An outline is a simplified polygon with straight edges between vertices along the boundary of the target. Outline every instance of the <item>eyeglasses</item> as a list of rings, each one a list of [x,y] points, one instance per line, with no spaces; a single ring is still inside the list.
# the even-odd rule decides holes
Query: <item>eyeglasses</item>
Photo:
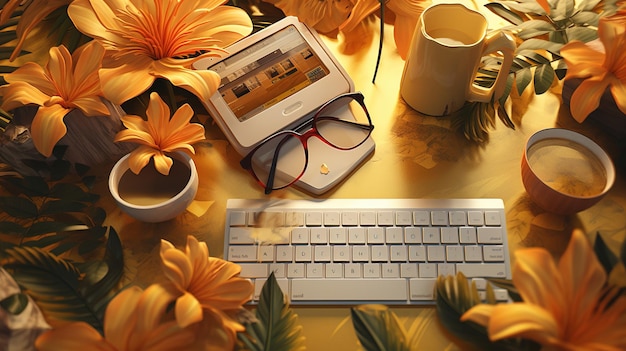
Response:
[[[358,92],[339,95],[321,106],[310,121],[298,129],[309,128],[303,133],[291,130],[281,131],[269,137],[263,141],[245,156],[240,163],[243,168],[249,171],[259,184],[265,188],[265,194],[269,194],[273,190],[281,189],[292,185],[304,174],[308,164],[308,138],[316,137],[328,145],[340,150],[352,150],[364,143],[370,135],[374,127],[364,102],[364,96]]]

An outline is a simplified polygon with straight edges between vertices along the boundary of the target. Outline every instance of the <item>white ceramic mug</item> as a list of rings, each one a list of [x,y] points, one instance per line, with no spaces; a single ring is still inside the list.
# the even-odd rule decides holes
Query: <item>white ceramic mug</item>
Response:
[[[460,109],[466,101],[489,102],[494,95],[497,99],[504,90],[508,74],[514,57],[515,45],[514,39],[500,30],[487,37],[487,20],[483,15],[460,4],[434,4],[423,11],[416,27],[406,60],[399,92],[403,98],[412,108],[426,115],[439,116],[447,115]],[[503,55],[503,62],[495,82],[490,88],[479,87],[473,83],[482,57],[488,54],[499,52]]]

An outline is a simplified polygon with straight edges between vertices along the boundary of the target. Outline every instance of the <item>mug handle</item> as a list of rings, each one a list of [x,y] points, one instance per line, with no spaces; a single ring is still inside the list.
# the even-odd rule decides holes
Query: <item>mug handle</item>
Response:
[[[502,31],[500,31],[486,39],[483,51],[483,55],[500,51],[503,55],[503,62],[500,68],[494,84],[489,88],[481,87],[474,84],[470,85],[468,101],[489,102],[494,95],[498,99],[502,94],[506,86],[507,77],[510,71],[513,60],[516,47],[514,39],[509,35]]]

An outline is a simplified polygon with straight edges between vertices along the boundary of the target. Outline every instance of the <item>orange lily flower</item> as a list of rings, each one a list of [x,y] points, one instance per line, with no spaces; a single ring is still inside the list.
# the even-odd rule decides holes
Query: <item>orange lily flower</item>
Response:
[[[216,328],[221,328],[229,334],[226,342],[225,349],[231,349],[234,344],[237,332],[245,330],[244,327],[228,316],[227,312],[239,310],[250,298],[253,292],[253,286],[249,280],[237,277],[241,269],[238,265],[215,257],[210,257],[207,245],[203,242],[198,242],[196,238],[190,235],[187,239],[186,247],[184,251],[176,249],[170,242],[162,240],[160,253],[165,275],[177,291],[181,294],[176,303],[175,310],[176,318],[182,327],[198,322],[203,319],[203,311],[209,314],[209,318],[217,322]]]
[[[619,109],[626,115],[626,52],[624,48],[626,44],[626,16],[618,14],[616,18],[604,17],[600,19],[598,30],[599,40],[603,44],[604,52],[596,50],[587,44],[577,41],[570,42],[561,48],[560,53],[567,65],[567,73],[565,79],[574,78],[583,78],[582,82],[573,92],[570,103],[570,110],[574,118],[579,122],[583,122],[591,112],[598,108],[602,96],[608,87]]]
[[[522,296],[524,302],[492,305],[482,304],[473,307],[460,318],[464,321],[470,320],[482,325],[486,326],[491,340],[520,337],[536,341],[550,349],[561,350],[626,350],[626,295],[619,296],[617,287],[608,287],[606,274],[584,234],[576,229],[571,238],[568,246],[557,265],[547,250],[540,248],[521,249],[516,252],[516,263],[513,270],[513,282]]]
[[[74,0],[68,8],[68,14],[78,30],[100,42],[107,51],[107,58],[100,72],[104,96],[114,103],[121,104],[139,95],[148,89],[157,78],[163,78],[175,85],[191,92],[203,102],[208,100],[218,87],[220,80],[218,73],[207,70],[192,70],[192,63],[199,58],[186,58],[207,50],[224,51],[219,49],[249,34],[252,30],[251,20],[244,10],[229,6],[220,6],[225,0]]]
[[[152,157],[157,170],[164,175],[168,175],[174,160],[165,154],[179,150],[194,154],[195,150],[192,144],[205,139],[204,128],[200,123],[189,123],[194,114],[191,107],[187,104],[180,107],[170,119],[170,110],[168,106],[156,92],[152,92],[146,113],[147,121],[140,116],[126,115],[121,118],[123,124],[128,128],[117,133],[114,140],[118,142],[125,141],[141,144],[129,155],[129,168],[137,175],[149,162]]]
[[[19,21],[16,27],[17,43],[14,50],[11,55],[9,60],[11,61],[15,60],[20,53],[23,45],[30,32],[45,18],[51,13],[60,7],[68,5],[73,0],[33,0],[24,10],[20,17]],[[11,17],[14,12],[23,2],[23,0],[9,0],[0,11],[0,24],[5,24]]]
[[[5,79],[9,84],[0,87],[0,94],[3,98],[2,109],[9,111],[21,106],[32,104],[40,106],[32,122],[30,131],[34,145],[39,152],[47,157],[51,155],[54,145],[65,135],[67,130],[63,120],[66,114],[75,109],[79,109],[87,116],[101,116],[111,114],[101,99],[102,94],[98,73],[105,50],[97,43],[91,42],[79,48],[71,55],[64,46],[54,47],[49,50],[50,57],[48,62],[44,68],[32,62],[26,63],[12,73],[5,75]]]
[[[139,351],[144,350],[157,351],[180,350],[191,344],[194,340],[194,335],[192,331],[180,328],[175,320],[162,320],[166,313],[167,307],[174,299],[163,286],[154,284],[143,291],[137,287],[131,287],[120,292],[107,306],[104,319],[104,337],[86,322],[74,322],[46,332],[39,336],[35,343],[37,350],[44,351],[54,351],[58,350],[71,351],[93,350],[104,351]]]

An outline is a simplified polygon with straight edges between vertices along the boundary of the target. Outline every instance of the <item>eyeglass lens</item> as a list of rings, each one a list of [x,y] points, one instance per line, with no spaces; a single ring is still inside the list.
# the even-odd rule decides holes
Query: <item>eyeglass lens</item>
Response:
[[[351,96],[342,96],[328,104],[318,111],[314,119],[314,128],[318,133],[308,131],[303,135],[293,132],[283,132],[268,140],[257,149],[252,156],[252,170],[257,178],[267,187],[273,189],[278,189],[288,186],[301,177],[307,167],[307,154],[306,139],[314,135],[319,137],[328,144],[336,148],[347,150],[355,148],[364,142],[372,131],[371,123],[363,106]],[[275,173],[272,178],[270,173],[274,169]]]

